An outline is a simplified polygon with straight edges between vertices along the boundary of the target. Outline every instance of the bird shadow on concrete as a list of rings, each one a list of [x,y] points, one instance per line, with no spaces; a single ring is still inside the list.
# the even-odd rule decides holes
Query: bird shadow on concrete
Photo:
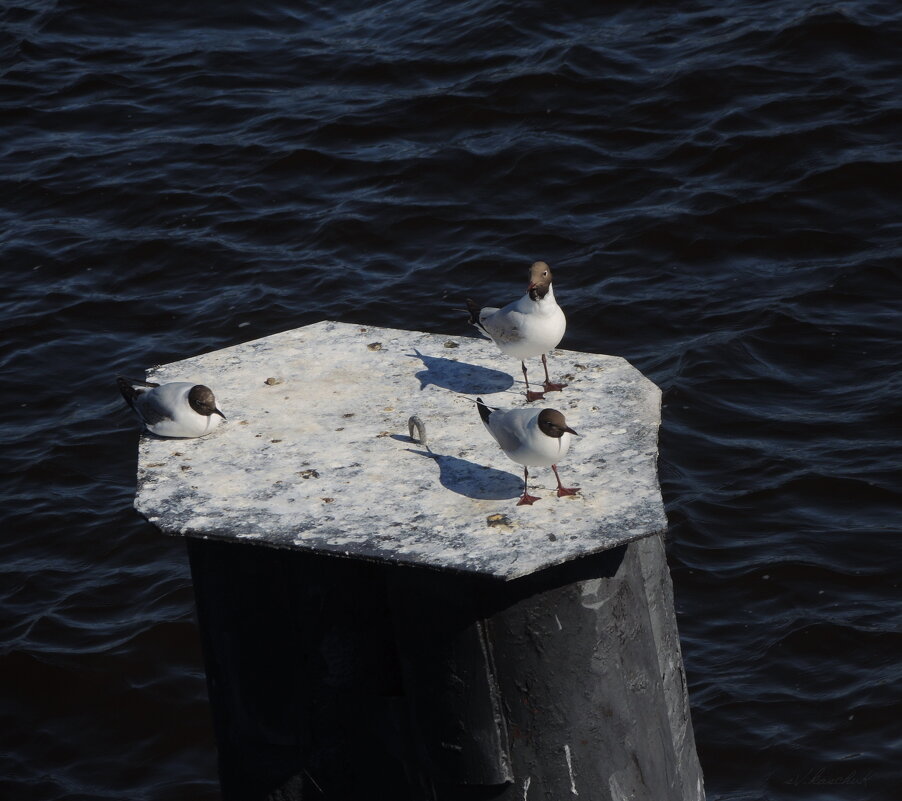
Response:
[[[486,466],[464,459],[445,454],[438,454],[430,451],[407,448],[407,452],[431,459],[438,465],[440,471],[439,480],[442,486],[451,491],[472,499],[483,500],[501,500],[519,497],[522,492],[523,479],[512,473]],[[418,444],[416,440],[402,435],[393,435],[392,439],[402,442]]]
[[[512,376],[501,371],[443,357],[426,356],[415,349],[413,354],[407,354],[412,358],[419,358],[426,369],[418,371],[415,375],[419,379],[421,391],[430,385],[466,394],[488,394],[507,390],[515,383]]]

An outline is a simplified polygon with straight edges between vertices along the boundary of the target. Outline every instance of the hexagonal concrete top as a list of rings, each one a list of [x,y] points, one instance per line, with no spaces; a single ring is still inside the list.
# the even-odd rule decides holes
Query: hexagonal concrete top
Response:
[[[551,468],[530,469],[530,492],[541,497],[533,506],[516,506],[522,487],[522,466],[508,460],[484,428],[473,401],[479,395],[491,406],[510,408],[526,404],[518,361],[502,355],[489,340],[323,322],[152,369],[152,381],[188,380],[212,387],[228,421],[200,439],[164,439],[145,434],[140,442],[136,509],[168,534],[235,541],[480,574],[508,580],[664,530],[666,525],[656,473],[660,391],[622,358],[559,350],[548,356],[553,380],[564,378],[570,385],[536,404],[560,409],[579,435],[558,467],[565,485],[582,487],[578,496],[558,498]],[[408,436],[408,421],[415,414],[423,421],[430,451]],[[528,365],[537,386],[543,373],[538,358]]]

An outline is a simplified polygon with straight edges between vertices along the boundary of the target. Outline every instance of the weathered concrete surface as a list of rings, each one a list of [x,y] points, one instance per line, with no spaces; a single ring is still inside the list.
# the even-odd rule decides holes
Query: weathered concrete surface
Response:
[[[522,487],[522,468],[507,459],[485,431],[472,401],[478,394],[494,407],[524,406],[518,361],[503,356],[486,340],[323,322],[153,369],[148,374],[153,381],[190,380],[211,386],[229,421],[209,436],[193,440],[167,440],[145,435],[140,442],[136,508],[168,534],[245,542],[492,576],[509,580],[666,529],[656,470],[660,391],[622,358],[558,350],[549,359],[554,378],[571,384],[561,393],[549,393],[543,405],[560,409],[579,433],[560,469],[564,484],[583,488],[578,496],[557,499],[551,469],[533,469],[529,490],[542,499],[533,506],[515,506]],[[424,420],[431,453],[409,438],[407,421],[412,414]]]

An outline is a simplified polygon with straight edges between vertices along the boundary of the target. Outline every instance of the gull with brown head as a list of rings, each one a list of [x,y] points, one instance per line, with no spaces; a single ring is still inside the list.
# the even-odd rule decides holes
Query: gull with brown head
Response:
[[[572,436],[578,436],[577,432],[568,426],[564,416],[560,411],[548,408],[543,410],[526,408],[506,410],[492,408],[486,405],[481,398],[477,398],[477,409],[486,428],[508,458],[524,466],[524,492],[517,505],[530,505],[540,498],[528,494],[528,466],[551,466],[558,483],[557,496],[561,497],[576,494],[580,488],[569,488],[563,486],[557,471],[557,462],[568,453]]]
[[[172,382],[161,385],[156,383],[117,377],[117,384],[125,400],[149,431],[159,436],[186,438],[199,437],[212,432],[225,416],[218,406],[212,390],[206,386],[189,382]]]
[[[554,296],[551,271],[545,262],[539,261],[532,264],[526,295],[502,308],[480,307],[472,299],[467,299],[470,321],[484,336],[492,340],[504,354],[520,359],[526,386],[527,401],[544,399],[544,391],[559,391],[567,384],[551,383],[548,371],[546,353],[556,347],[563,337],[566,327],[566,319]],[[540,356],[546,373],[543,392],[530,391],[525,359]]]

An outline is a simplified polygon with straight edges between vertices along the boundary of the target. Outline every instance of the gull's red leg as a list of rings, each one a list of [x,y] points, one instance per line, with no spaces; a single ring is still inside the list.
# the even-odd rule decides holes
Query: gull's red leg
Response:
[[[528,468],[524,466],[524,492],[517,505],[531,505],[541,498],[534,496],[530,496],[528,493]]]
[[[564,387],[568,386],[567,384],[555,383],[551,382],[550,379],[547,364],[546,355],[542,354],[541,358],[545,373],[545,381],[543,386],[545,391],[561,391]]]
[[[577,494],[580,490],[579,487],[568,488],[563,486],[557,470],[556,465],[552,465],[552,469],[556,477],[558,485],[557,493],[558,497],[573,495]]]
[[[544,392],[533,392],[529,390],[529,386],[527,374],[527,369],[524,361],[521,361],[522,370],[526,386],[526,393],[527,401],[530,402],[537,400],[544,399]]]

